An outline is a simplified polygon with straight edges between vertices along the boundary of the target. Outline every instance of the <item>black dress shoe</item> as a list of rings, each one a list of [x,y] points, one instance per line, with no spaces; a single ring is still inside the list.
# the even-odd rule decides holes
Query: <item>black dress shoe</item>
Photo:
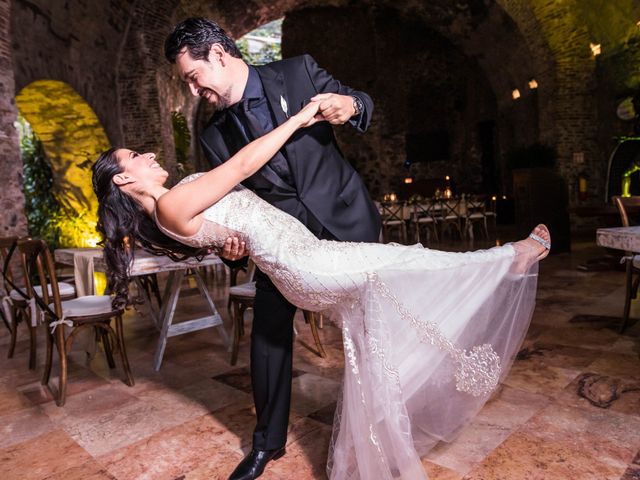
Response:
[[[252,449],[238,465],[229,478],[229,480],[252,480],[261,476],[268,462],[272,460],[276,460],[282,457],[286,452],[284,447],[272,450],[262,450]]]

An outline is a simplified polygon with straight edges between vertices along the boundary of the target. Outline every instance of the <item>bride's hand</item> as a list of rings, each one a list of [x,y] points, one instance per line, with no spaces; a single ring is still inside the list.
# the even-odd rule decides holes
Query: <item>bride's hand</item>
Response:
[[[299,124],[299,128],[308,127],[318,122],[319,121],[323,121],[324,119],[322,115],[318,113],[321,101],[311,101],[301,110],[293,117],[298,120]]]

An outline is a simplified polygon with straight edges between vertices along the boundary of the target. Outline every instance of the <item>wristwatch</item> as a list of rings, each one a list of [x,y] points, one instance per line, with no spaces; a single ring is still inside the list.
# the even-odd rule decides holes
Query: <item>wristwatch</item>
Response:
[[[364,109],[364,105],[362,101],[359,97],[355,96],[352,96],[353,102],[354,114],[353,116],[359,115]]]

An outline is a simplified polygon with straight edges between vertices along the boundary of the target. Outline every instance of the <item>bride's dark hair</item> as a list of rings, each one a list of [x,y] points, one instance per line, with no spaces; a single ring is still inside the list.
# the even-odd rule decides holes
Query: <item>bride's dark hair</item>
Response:
[[[189,257],[203,257],[208,252],[204,249],[199,249],[182,244],[162,233],[153,221],[133,198],[122,191],[112,180],[115,175],[123,171],[115,154],[117,148],[111,148],[101,154],[92,168],[93,176],[93,188],[99,202],[98,213],[97,230],[103,237],[101,244],[104,248],[104,257],[107,269],[108,288],[114,295],[113,308],[122,308],[127,305],[129,277],[128,271],[135,254],[135,247],[140,247],[153,255],[168,256],[176,262]]]

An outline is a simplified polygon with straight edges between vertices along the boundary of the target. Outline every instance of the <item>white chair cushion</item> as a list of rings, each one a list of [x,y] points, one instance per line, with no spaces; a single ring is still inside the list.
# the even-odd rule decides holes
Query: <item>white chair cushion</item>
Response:
[[[58,284],[60,295],[63,297],[75,295],[75,287],[69,283],[63,282],[59,282]],[[23,296],[15,290],[10,291],[10,296],[12,300],[24,300]],[[42,289],[39,285],[34,287],[34,292],[40,297],[42,297]],[[49,283],[48,288],[48,293],[51,297],[52,293],[51,286]]]
[[[23,296],[16,290],[12,290],[9,295],[12,300],[17,301],[23,301],[25,300]]]
[[[84,296],[69,300],[62,301],[63,314],[66,318],[73,317],[95,315],[103,314],[113,312],[113,309],[111,305],[112,297],[107,295],[92,295],[88,296]],[[48,305],[52,310],[54,309],[53,305]]]
[[[251,296],[255,296],[256,292],[256,282],[248,282],[246,283],[237,285],[230,287],[229,292],[230,295]]]
[[[69,283],[63,282],[58,282],[58,286],[60,295],[63,296],[75,295],[75,287]],[[34,287],[34,291],[38,296],[42,297],[42,289],[39,285]],[[48,288],[48,295],[52,295],[51,285],[49,283]]]

